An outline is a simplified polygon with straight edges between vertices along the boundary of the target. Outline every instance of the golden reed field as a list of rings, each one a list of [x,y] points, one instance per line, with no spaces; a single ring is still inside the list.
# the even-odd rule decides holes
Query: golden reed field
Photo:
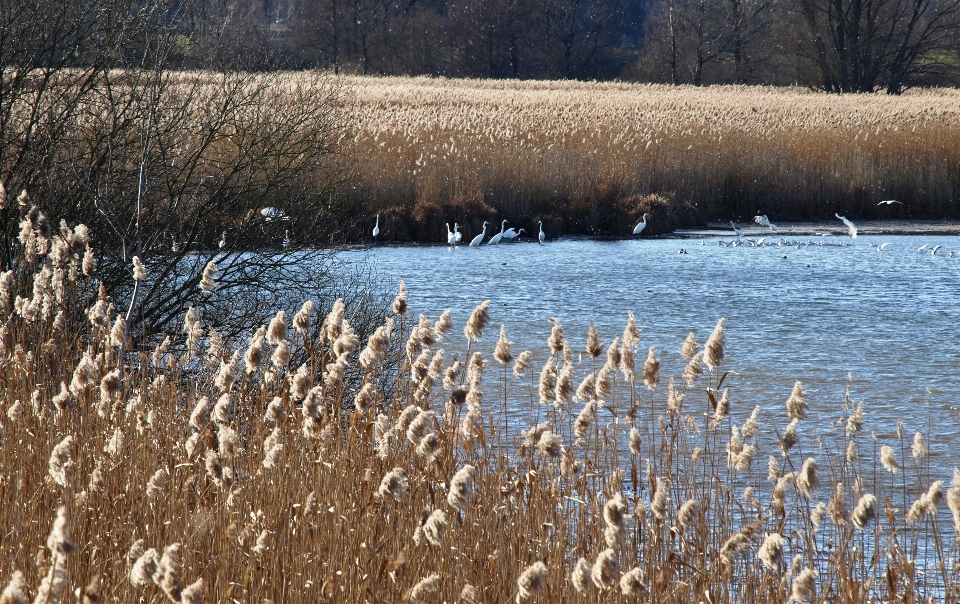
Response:
[[[543,333],[550,355],[515,350],[489,303],[480,304],[469,317],[418,317],[401,282],[390,313],[366,342],[352,328],[349,300],[322,310],[311,302],[284,310],[242,341],[225,342],[192,307],[184,310],[181,332],[144,351],[127,340],[125,318],[97,281],[97,257],[87,227],[60,224],[23,205],[18,259],[0,278],[0,303],[5,319],[0,331],[0,602],[226,602],[654,602],[697,603],[958,602],[959,598],[960,471],[946,477],[932,468],[922,433],[877,437],[860,393],[850,392],[831,418],[812,418],[801,381],[789,392],[769,392],[770,407],[742,409],[728,380],[723,318],[709,334],[678,334],[676,350],[665,353],[686,363],[681,375],[666,376],[628,308],[622,333],[571,333],[555,322]],[[198,295],[217,296],[217,266],[206,266]],[[135,257],[130,278],[149,284],[152,277]],[[528,411],[520,425],[506,422],[506,409]]]
[[[469,220],[467,236],[478,233],[483,219],[505,218],[529,231],[541,219],[558,231],[605,234],[627,233],[649,203],[641,197],[652,195],[695,207],[703,219],[750,220],[757,213],[777,220],[832,218],[835,212],[857,218],[960,217],[960,90],[915,90],[902,95],[830,95],[797,88],[665,86],[617,83],[547,82],[346,77],[342,80],[351,124],[343,142],[353,162],[355,192],[373,213],[384,212],[397,237],[443,241],[443,221]],[[694,219],[687,215],[656,215],[652,231],[661,232]],[[886,199],[901,200],[905,207],[875,205]]]

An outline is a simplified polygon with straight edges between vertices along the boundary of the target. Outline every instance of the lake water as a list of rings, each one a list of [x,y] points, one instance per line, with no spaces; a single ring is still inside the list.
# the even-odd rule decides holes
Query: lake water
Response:
[[[347,260],[373,262],[386,282],[406,281],[411,311],[433,319],[450,307],[461,339],[445,347],[462,350],[462,327],[473,308],[483,300],[491,300],[491,321],[479,349],[490,355],[502,322],[517,352],[530,348],[535,356],[531,372],[534,382],[547,355],[548,315],[558,319],[575,350],[584,349],[589,320],[593,320],[605,344],[622,334],[628,308],[634,312],[643,331],[637,361],[639,369],[650,345],[663,363],[661,383],[683,371],[678,349],[691,329],[702,344],[720,317],[725,317],[727,329],[725,369],[738,372],[725,384],[731,387],[733,416],[741,420],[760,404],[762,421],[783,427],[787,422],[784,404],[796,379],[805,383],[811,412],[807,427],[828,434],[843,404],[846,387],[855,401],[864,401],[868,430],[876,430],[882,442],[893,440],[900,420],[908,440],[917,429],[926,435],[933,464],[945,472],[960,461],[951,444],[958,436],[957,394],[960,384],[960,237],[945,235],[916,236],[794,237],[785,246],[768,237],[763,246],[721,247],[732,239],[639,239],[616,241],[561,239],[542,246],[528,242],[477,247],[391,247],[345,252]],[[917,247],[943,245],[935,256]],[[890,242],[881,252],[873,246]],[[514,410],[519,420],[525,408]]]

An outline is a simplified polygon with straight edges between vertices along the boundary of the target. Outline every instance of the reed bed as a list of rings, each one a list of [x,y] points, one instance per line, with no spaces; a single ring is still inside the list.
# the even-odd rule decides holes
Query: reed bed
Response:
[[[769,393],[776,406],[742,410],[728,382],[723,319],[702,343],[691,334],[670,354],[687,364],[680,376],[661,375],[661,358],[643,345],[641,329],[627,311],[622,334],[571,334],[554,321],[543,358],[516,350],[484,301],[460,324],[449,315],[415,318],[402,283],[384,324],[365,342],[358,341],[342,303],[319,317],[308,300],[298,309],[283,310],[243,342],[224,342],[191,308],[185,311],[183,333],[148,350],[128,342],[123,318],[97,282],[95,256],[85,227],[53,229],[41,211],[24,209],[18,263],[0,276],[0,302],[7,317],[0,331],[2,410],[0,422],[0,603],[30,602],[493,602],[789,602],[959,601],[960,476],[933,476],[922,434],[878,441],[870,432],[869,410],[848,396],[830,429],[810,434],[807,401],[800,381],[791,392]],[[506,422],[506,409],[530,409],[528,426]],[[202,286],[207,295],[217,295],[215,266],[208,268]],[[458,351],[447,347],[461,328],[467,343]],[[405,359],[399,371],[384,370],[392,354]],[[134,265],[133,278],[150,278]]]
[[[794,88],[723,86],[703,88],[618,83],[546,82],[347,77],[343,79],[352,126],[344,145],[355,159],[355,193],[370,209],[403,218],[395,229],[398,236],[420,237],[416,222],[441,213],[440,225],[421,230],[443,240],[442,220],[469,222],[469,235],[479,233],[481,222],[496,214],[530,230],[542,218],[558,231],[627,234],[632,226],[623,214],[598,228],[583,217],[591,210],[612,213],[606,206],[625,203],[630,211],[638,202],[634,196],[656,195],[697,208],[706,219],[744,220],[763,213],[776,220],[828,218],[837,213],[859,218],[960,217],[960,92],[953,90],[915,90],[903,95],[831,95]],[[877,207],[877,201],[899,199],[904,207]]]

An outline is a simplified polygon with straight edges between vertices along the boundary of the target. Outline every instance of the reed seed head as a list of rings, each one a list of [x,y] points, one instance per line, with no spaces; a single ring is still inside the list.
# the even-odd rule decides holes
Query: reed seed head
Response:
[[[790,598],[791,602],[801,603],[805,601],[813,602],[815,598],[815,586],[817,575],[816,571],[805,567],[793,581],[791,594]]]
[[[181,593],[180,600],[181,604],[202,604],[203,600],[203,590],[204,582],[202,578],[199,578],[193,583],[184,588]]]
[[[883,467],[888,471],[892,473],[895,473],[899,471],[900,467],[896,459],[895,453],[892,448],[884,444],[880,449],[880,460]]]
[[[458,601],[464,604],[481,604],[481,595],[478,589],[474,586],[466,583],[460,593]]]
[[[548,571],[547,567],[541,560],[524,569],[517,581],[518,591],[517,601],[527,599],[541,592],[545,588]]]
[[[578,387],[575,394],[575,400],[584,401],[593,400],[595,396],[595,375],[591,373],[586,375],[586,376]]]
[[[925,458],[927,454],[927,449],[924,442],[922,434],[920,432],[916,432],[913,439],[912,450],[912,454],[915,459],[921,460]]]
[[[812,498],[819,484],[818,471],[816,460],[810,456],[805,461],[797,477],[797,486],[803,494],[805,494],[808,498]]]
[[[440,575],[436,574],[431,574],[418,582],[411,590],[409,596],[409,601],[413,604],[427,604],[431,596],[435,594],[440,588]]]
[[[139,588],[143,588],[149,585],[153,582],[153,577],[158,573],[160,562],[160,556],[155,548],[150,548],[141,555],[134,564],[130,572],[130,581],[133,586]]]
[[[447,498],[448,504],[456,510],[461,510],[465,509],[468,500],[473,492],[473,483],[476,470],[474,466],[468,464],[459,470],[451,480]]]
[[[384,498],[388,497],[396,501],[401,501],[406,497],[409,487],[409,480],[407,472],[402,468],[396,467],[384,476],[378,488],[378,493],[379,497]]]
[[[693,359],[699,353],[699,344],[696,342],[693,331],[689,332],[680,349],[681,357],[687,360]]]
[[[479,340],[483,330],[487,325],[489,321],[489,313],[490,301],[486,300],[474,309],[467,322],[464,329],[464,333],[468,341],[473,340]]]
[[[3,592],[0,592],[0,604],[27,604],[30,602],[29,597],[29,587],[21,571],[17,570],[12,573],[8,583]]]
[[[862,530],[866,528],[870,521],[876,518],[877,514],[877,501],[875,496],[871,494],[865,494],[859,500],[851,516],[851,520],[856,527]]]
[[[796,429],[799,419],[793,419],[788,425],[784,432],[784,433],[780,440],[780,445],[784,455],[787,455],[790,450],[799,442],[799,438]]]
[[[640,339],[641,331],[637,324],[633,312],[628,310],[627,315],[628,319],[622,337],[624,346],[627,348],[634,349],[639,345]]]
[[[550,360],[545,365],[541,372],[539,382],[539,395],[541,404],[551,404],[554,400],[554,393],[557,383],[557,374]]]
[[[498,362],[505,365],[511,362],[514,358],[511,351],[511,346],[512,342],[507,339],[506,334],[505,326],[501,323],[500,334],[493,355]]]
[[[580,557],[571,573],[571,582],[578,593],[583,594],[587,592],[592,581],[591,577],[592,573],[591,567],[585,558]]]
[[[551,431],[547,430],[540,437],[537,443],[537,450],[544,456],[555,459],[560,457],[563,451],[561,437]]]
[[[596,403],[593,401],[588,401],[584,406],[576,418],[574,426],[576,437],[581,438],[586,436],[587,432],[595,422],[596,418]]]
[[[677,524],[682,528],[686,528],[694,526],[695,521],[699,513],[699,504],[696,500],[691,498],[686,501],[680,508],[677,515]]]
[[[554,391],[556,404],[560,405],[569,404],[573,402],[574,393],[574,370],[571,364],[565,363],[563,368],[557,377],[556,384]]]
[[[392,311],[398,316],[404,316],[407,312],[408,309],[407,304],[407,290],[404,281],[401,280],[399,284],[399,291],[392,304]]]
[[[60,554],[64,555],[71,554],[77,551],[76,546],[69,540],[68,515],[66,507],[62,506],[57,510],[57,515],[46,543],[48,550],[53,554]]]
[[[784,538],[780,533],[769,533],[766,537],[758,552],[758,557],[770,571],[778,569],[782,558]]]
[[[310,328],[312,321],[314,310],[314,303],[310,300],[306,300],[294,317],[293,324],[298,333],[305,335]]]
[[[646,386],[652,390],[656,388],[659,382],[660,364],[659,360],[655,356],[654,348],[651,346],[648,351],[648,355],[644,365],[643,379]]]
[[[554,319],[548,317],[548,319],[552,324],[551,332],[547,342],[552,355],[556,355],[562,351],[564,342],[563,331],[561,324]]]
[[[135,281],[140,281],[145,279],[147,275],[147,271],[145,266],[138,255],[134,255],[132,260],[133,268],[133,277]]]
[[[439,341],[443,339],[443,337],[453,329],[453,322],[451,316],[451,309],[446,309],[438,319],[434,325],[434,337]]]
[[[615,550],[608,548],[599,554],[591,570],[591,578],[594,584],[601,589],[606,589],[611,587],[616,584],[619,572],[619,564]]]
[[[650,508],[655,517],[662,521],[666,519],[668,497],[669,483],[665,483],[661,478],[656,477],[656,488],[651,501]]]
[[[529,350],[525,350],[518,355],[513,367],[513,373],[515,377],[519,378],[523,377],[528,368],[529,368],[532,354]]]
[[[703,361],[712,369],[719,367],[723,360],[725,348],[725,319],[721,318],[704,345]]]
[[[598,335],[593,321],[590,321],[588,331],[586,350],[593,360],[600,356],[603,351],[603,345]]]
[[[72,485],[76,466],[73,460],[71,450],[74,443],[74,436],[68,435],[55,446],[51,453],[48,465],[49,474],[56,484],[61,487],[66,488]]]
[[[788,415],[791,419],[800,420],[807,418],[807,410],[808,406],[805,399],[805,393],[801,382],[796,380],[791,394],[786,401],[786,407]]]
[[[424,524],[422,528],[424,536],[429,544],[436,546],[442,545],[448,523],[448,519],[446,513],[440,508],[434,510]]]

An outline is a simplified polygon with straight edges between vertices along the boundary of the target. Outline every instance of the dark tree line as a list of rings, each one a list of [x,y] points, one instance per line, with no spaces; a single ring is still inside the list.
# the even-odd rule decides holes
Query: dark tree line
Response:
[[[189,40],[193,54],[206,54],[205,39],[229,39],[246,53],[269,51],[273,63],[296,67],[315,67],[349,73],[397,75],[438,75],[454,77],[618,79],[696,84],[741,83],[800,84],[832,92],[902,91],[916,85],[956,85],[960,58],[960,0],[233,0],[197,0],[191,8]]]

